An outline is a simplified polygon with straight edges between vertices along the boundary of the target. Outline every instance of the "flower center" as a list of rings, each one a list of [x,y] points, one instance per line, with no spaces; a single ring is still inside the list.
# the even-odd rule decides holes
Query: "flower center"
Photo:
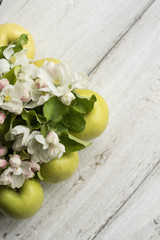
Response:
[[[4,101],[6,102],[9,102],[11,100],[11,96],[7,95],[4,97]]]
[[[55,78],[54,80],[54,84],[56,87],[61,86],[61,82],[59,78]]]
[[[15,63],[16,61],[16,57],[15,56],[11,56],[10,61],[11,63]]]

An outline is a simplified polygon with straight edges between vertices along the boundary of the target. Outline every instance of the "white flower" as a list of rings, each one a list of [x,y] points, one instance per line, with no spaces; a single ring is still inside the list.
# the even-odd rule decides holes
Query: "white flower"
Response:
[[[36,131],[35,131],[33,132],[32,132],[28,139],[27,146],[28,153],[31,154],[31,161],[34,162],[40,163],[44,162],[48,162],[52,160],[54,158],[60,158],[63,154],[65,152],[65,148],[63,144],[59,143],[59,139],[57,134],[54,132],[53,131],[48,134],[46,138],[44,138],[42,134],[40,132]]]
[[[58,133],[56,133],[53,131],[52,131],[48,133],[46,137],[46,140],[49,144],[48,154],[50,159],[59,158],[57,159],[61,158],[61,157],[65,151],[65,146],[63,144],[59,143],[59,138],[57,134]]]
[[[30,63],[27,64],[22,66],[21,71],[21,73],[23,73],[27,75],[28,75],[28,80],[29,78],[32,79],[36,79],[37,77],[37,73],[38,69],[37,66],[32,63],[28,64]]]
[[[45,88],[47,87],[47,85],[44,80],[38,78],[38,79],[35,80],[35,83],[38,89]]]
[[[0,181],[2,185],[6,185],[11,184],[11,187],[14,188],[20,188],[23,184],[25,180],[26,179],[34,177],[34,174],[31,169],[30,162],[25,161],[21,161],[20,157],[17,155],[12,155],[9,161],[9,162],[11,166],[10,166],[2,173],[0,177]]]
[[[10,69],[10,63],[5,59],[0,59],[0,71],[1,75],[7,73]]]
[[[21,165],[21,160],[19,156],[20,155],[15,154],[11,156],[9,160],[9,162],[11,166],[11,167],[15,168],[19,168]]]
[[[61,97],[61,101],[66,105],[70,105],[73,99],[74,101],[75,97],[73,93],[72,92],[68,92],[66,93]]]
[[[68,69],[65,65],[61,63],[55,64],[52,62],[48,62],[50,63],[46,63],[41,67],[38,70],[37,76],[46,83],[52,95],[59,96],[59,97],[63,95],[68,89],[71,82],[71,75]]]
[[[40,170],[40,165],[36,162],[30,161],[30,166],[32,171],[35,172]]]
[[[23,94],[21,98],[22,101],[25,102],[29,102],[31,99],[30,93],[28,89],[24,88],[23,90]]]
[[[59,138],[57,134],[58,133],[56,133],[53,131],[52,131],[48,133],[46,137],[46,141],[50,144],[52,144],[57,145],[59,142]]]
[[[14,50],[13,50],[15,46],[16,45],[9,45],[3,52],[4,57],[7,59],[10,64],[11,69],[12,68],[17,65],[25,66],[25,65],[30,63],[31,60],[27,58],[26,53],[29,50],[24,49],[14,54]]]
[[[11,184],[12,180],[12,178],[10,172],[6,171],[7,169],[0,175],[0,185],[7,185]]]
[[[73,87],[71,87],[72,89],[79,88],[86,88],[88,84],[89,80],[88,76],[86,74],[82,73],[74,72],[72,75],[72,81],[71,85]]]
[[[51,144],[50,143],[48,154],[49,152],[49,157],[50,159],[59,158],[57,159],[61,158],[65,151],[65,146],[63,144],[59,143],[55,144],[57,145]]]
[[[9,83],[8,79],[4,78],[0,80],[0,90],[2,90],[5,86],[9,85]]]
[[[11,129],[11,130],[9,134],[9,140],[13,141],[14,140],[15,140],[12,147],[14,148],[12,149],[19,152],[22,151],[25,146],[26,146],[26,142],[30,134],[30,129],[28,127],[21,125],[19,125],[15,127]]]
[[[33,131],[29,137],[26,143],[28,153],[31,154],[31,160],[35,162],[47,162],[51,160],[47,158],[48,156],[48,149],[49,145],[46,140],[43,136],[39,131]]]
[[[46,88],[42,89],[34,89],[36,88],[32,89],[30,93],[31,97],[31,100],[33,101],[31,101],[25,105],[25,108],[29,108],[32,109],[38,106],[42,105],[46,102],[48,101],[51,96],[47,91],[47,89]]]
[[[21,84],[17,84],[13,85],[9,85],[3,88],[1,92],[0,93],[0,104],[1,108],[9,111],[10,112],[17,114],[21,114],[21,113],[23,109],[23,101],[22,103],[21,98],[23,94],[23,86],[22,88]]]

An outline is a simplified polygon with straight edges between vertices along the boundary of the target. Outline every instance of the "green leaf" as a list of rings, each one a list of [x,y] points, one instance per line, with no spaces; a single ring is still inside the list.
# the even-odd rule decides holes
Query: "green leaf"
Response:
[[[9,137],[10,131],[12,128],[13,122],[16,117],[16,115],[11,113],[8,113],[4,123],[0,126],[2,126],[1,132],[4,136],[4,138],[6,142],[9,141]]]
[[[49,126],[45,124],[43,124],[41,128],[41,134],[45,137],[46,137],[49,131]]]
[[[17,117],[13,122],[12,126],[13,128],[18,125],[24,125],[25,127],[26,123],[20,116],[19,114]]]
[[[28,111],[24,109],[21,115],[23,119],[24,120],[25,120],[29,128],[35,129],[39,129],[41,126],[41,122],[40,124],[39,118],[34,110]]]
[[[70,107],[67,113],[64,117],[62,123],[63,121],[63,124],[67,127],[69,131],[76,132],[80,132],[84,130],[85,128],[86,123],[84,118],[82,114],[78,112],[71,107]]]
[[[44,104],[43,111],[44,115],[48,121],[51,121],[48,123],[52,128],[52,126],[62,120],[63,116],[66,114],[68,107],[61,102],[58,98],[58,97],[55,96],[51,98]]]
[[[20,156],[21,160],[25,160],[30,159],[30,154],[28,153],[24,150],[22,152],[21,150]]]
[[[13,48],[15,54],[16,53],[22,50],[23,50],[23,45],[24,45],[28,43],[28,38],[27,34],[24,34],[20,35],[19,39],[16,40],[10,43],[10,46],[12,44],[16,46]]]
[[[3,51],[8,47],[6,46],[1,46],[0,49],[0,59],[4,58]]]
[[[6,117],[4,123],[0,125],[0,132],[3,136],[4,135],[12,128],[12,124],[14,120],[16,117],[16,115],[11,113],[7,113],[9,114],[6,114]]]
[[[67,132],[63,132],[60,139],[61,139],[61,143],[65,146],[66,153],[68,153],[81,150],[82,149],[89,146],[91,143],[84,141],[81,140],[73,136]]]
[[[97,100],[95,95],[93,95],[89,98],[83,97],[76,93],[74,93],[76,98],[73,102],[73,108],[77,111],[84,114],[91,112],[94,106],[94,104],[96,101]]]
[[[57,123],[53,128],[53,129],[59,136],[65,131],[69,132],[68,131],[68,128],[61,122]]]
[[[14,144],[10,141],[6,141],[5,138],[5,136],[0,133],[0,142],[5,146],[8,148],[12,148],[12,144]]]
[[[47,120],[43,115],[39,114],[36,113],[37,119],[40,123],[46,123],[47,121]]]
[[[28,42],[28,38],[27,34],[23,34],[21,35],[20,35],[19,39],[16,40],[11,42],[11,43],[5,46],[1,46],[0,49],[0,59],[3,58],[4,58],[3,51],[10,45],[15,45],[14,49],[13,47],[14,53],[16,53],[22,50],[23,49],[23,45],[27,44]]]
[[[17,77],[18,74],[21,68],[21,66],[19,65],[17,66],[16,66],[13,68],[7,73],[3,76],[3,78],[7,78],[10,84],[13,85],[16,83]]]

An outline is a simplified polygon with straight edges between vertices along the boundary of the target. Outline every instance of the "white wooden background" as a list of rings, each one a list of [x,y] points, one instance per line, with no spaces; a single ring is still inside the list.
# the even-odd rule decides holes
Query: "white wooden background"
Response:
[[[36,59],[44,57],[54,57],[66,62],[76,69],[87,73],[91,77],[90,88],[100,93],[108,102],[110,113],[110,119],[108,128],[103,135],[96,139],[88,149],[80,152],[80,164],[74,176],[64,183],[54,185],[43,184],[45,195],[44,203],[40,211],[33,218],[21,221],[12,220],[0,214],[0,240],[83,240],[160,240],[160,0],[47,0],[3,0],[0,9],[0,23],[11,22],[22,25],[32,33],[36,44]]]

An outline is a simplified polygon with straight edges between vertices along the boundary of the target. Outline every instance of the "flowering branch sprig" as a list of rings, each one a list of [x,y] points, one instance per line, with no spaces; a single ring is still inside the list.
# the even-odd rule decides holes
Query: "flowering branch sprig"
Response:
[[[43,65],[39,68],[30,61],[26,55],[26,50],[23,49],[23,45],[27,43],[29,38],[23,33],[18,40],[11,43],[7,46],[0,47],[0,185],[8,185],[14,188],[20,188],[26,179],[39,176],[40,167],[43,162],[48,162],[56,158],[61,158],[64,153],[68,153],[80,150],[90,145],[90,143],[81,140],[73,136],[70,132],[82,132],[85,128],[85,122],[84,115],[90,112],[93,108],[96,98],[93,94],[90,98],[85,98],[78,95],[75,90],[77,88],[86,88],[88,81],[88,77],[84,74],[76,72],[71,72],[65,64],[45,61]]]

